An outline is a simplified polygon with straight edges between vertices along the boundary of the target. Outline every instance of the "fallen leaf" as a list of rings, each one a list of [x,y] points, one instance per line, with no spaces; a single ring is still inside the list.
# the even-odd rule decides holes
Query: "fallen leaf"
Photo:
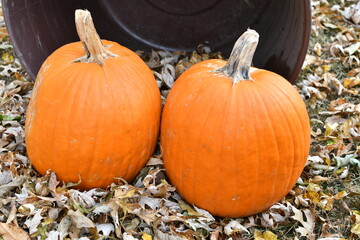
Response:
[[[168,233],[165,233],[158,229],[155,229],[155,237],[160,240],[160,239],[163,240],[184,240],[180,237],[178,237]]]
[[[345,87],[349,89],[350,89],[356,86],[360,85],[360,77],[358,76],[350,78],[348,78],[344,79],[344,87]]]
[[[151,157],[147,163],[147,166],[159,165],[163,165],[163,160],[160,158]]]
[[[306,237],[309,239],[314,239],[314,232],[313,234],[315,227],[315,215],[310,209],[306,209],[300,210],[291,205],[290,205],[295,215],[291,216],[291,218],[295,219],[295,220],[300,222],[303,227],[299,227],[295,229],[296,231],[297,232],[301,234],[301,236]]]
[[[360,3],[355,4],[357,5],[353,5],[349,7],[346,7],[342,13],[344,17],[348,19],[353,21],[355,24],[359,24],[360,22]]]
[[[13,179],[13,177],[10,171],[6,171],[2,172],[0,170],[0,186],[3,185],[4,185],[12,181]]]
[[[273,205],[269,210],[271,216],[274,220],[275,222],[280,223],[285,222],[290,216],[290,212],[291,212],[289,207],[283,204],[279,203]]]
[[[141,196],[139,200],[139,205],[144,209],[145,209],[147,205],[149,207],[153,210],[155,210],[159,208],[162,201],[162,199],[157,198],[153,198],[145,196]]]
[[[154,238],[150,237],[152,236],[146,233],[143,233],[142,235],[142,239],[145,240],[151,240]]]
[[[161,73],[162,79],[169,88],[172,88],[174,84],[175,78],[175,70],[174,66],[173,66],[169,64],[165,65]]]
[[[257,240],[276,240],[278,239],[276,235],[270,231],[266,231],[263,233],[259,232],[261,231],[255,230],[254,235],[254,239]]]
[[[71,189],[69,191],[70,199],[74,201],[75,201],[81,205],[85,208],[91,208],[95,206],[95,201],[92,197],[91,195],[86,192],[81,192],[77,190]]]
[[[29,218],[25,221],[25,225],[29,228],[29,231],[30,235],[36,232],[37,232],[38,227],[41,222],[41,220],[44,218],[41,216],[42,210],[43,209],[39,209],[35,211],[35,215],[31,218]]]
[[[194,210],[191,206],[187,204],[183,201],[179,201],[179,204],[182,210],[187,212],[189,215],[194,216],[202,216],[201,214]]]
[[[13,181],[10,182],[6,184],[0,185],[0,198],[4,197],[7,194],[13,189],[18,187],[21,186],[24,180],[24,178],[22,177],[16,177],[18,178],[14,178]]]
[[[103,224],[96,224],[96,227],[99,234],[101,231],[104,236],[108,236],[113,232],[115,231],[114,225],[110,223],[107,223]]]
[[[353,44],[344,49],[344,52],[346,52],[350,55],[352,55],[357,52],[359,51],[360,46],[360,42],[357,42]]]
[[[360,236],[360,211],[355,210],[353,211],[352,212],[355,219],[354,223],[351,228],[351,232],[359,236]]]
[[[224,233],[229,236],[235,233],[240,232],[240,233],[243,232],[249,233],[249,231],[237,221],[235,220],[231,220],[224,228]]]
[[[334,160],[335,158],[337,164],[337,168],[342,168],[340,167],[347,166],[349,164],[357,165],[360,170],[360,163],[358,159],[357,161],[357,156],[354,154],[350,154],[344,157],[334,157]]]
[[[76,227],[80,229],[83,228],[95,228],[95,224],[90,219],[85,216],[78,210],[75,213],[73,210],[69,210],[67,214],[70,218],[72,222],[76,225]]]
[[[0,236],[5,240],[30,240],[30,238],[27,232],[26,232],[22,229],[19,227],[12,224],[0,223]]]
[[[128,233],[125,232],[122,237],[123,237],[123,240],[136,240],[133,236],[128,234]]]

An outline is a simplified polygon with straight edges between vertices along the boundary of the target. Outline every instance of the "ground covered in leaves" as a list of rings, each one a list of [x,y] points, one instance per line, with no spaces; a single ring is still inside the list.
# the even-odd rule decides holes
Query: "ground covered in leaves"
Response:
[[[33,170],[27,157],[24,139],[24,115],[31,93],[33,85],[22,68],[15,55],[2,18],[0,20],[0,225],[0,239],[50,239],[145,239],[260,239],[360,239],[360,97],[360,4],[352,0],[312,0],[313,20],[310,48],[296,87],[306,103],[310,115],[312,143],[307,165],[296,185],[285,198],[265,212],[251,217],[236,219],[215,218],[205,211],[185,203],[166,180],[160,155],[152,157],[133,183],[118,182],[107,189],[94,189],[83,192],[71,188],[71,184],[66,185],[58,181],[55,174],[40,176]],[[198,51],[192,54],[164,52],[139,53],[153,70],[162,93],[164,101],[177,76],[194,63],[210,58],[222,58],[220,53],[212,53],[206,45],[200,45]]]

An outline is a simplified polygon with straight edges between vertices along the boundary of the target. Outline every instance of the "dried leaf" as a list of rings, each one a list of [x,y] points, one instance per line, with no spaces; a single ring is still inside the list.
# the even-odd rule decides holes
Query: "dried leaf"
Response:
[[[40,210],[36,210],[35,215],[31,218],[30,218],[25,221],[25,225],[29,228],[29,231],[30,235],[36,232],[37,232],[38,227],[41,222],[42,218],[43,219],[41,215],[42,209],[38,209]]]
[[[18,178],[14,178],[13,181],[10,182],[6,184],[0,185],[0,198],[4,197],[7,194],[13,189],[18,187],[21,186],[24,180],[24,178],[22,177],[16,177]]]
[[[296,228],[296,231],[301,234],[301,236],[307,237],[309,239],[314,239],[314,234],[313,234],[315,227],[315,216],[313,212],[311,210],[307,209],[299,210],[293,206],[291,204],[290,206],[295,215],[290,217],[300,222],[303,227],[300,227]]]
[[[11,172],[7,171],[9,172],[1,172],[0,170],[0,185],[4,185],[7,184],[13,180],[13,176],[12,176]]]
[[[82,228],[95,228],[95,224],[90,219],[86,217],[78,210],[75,213],[73,210],[69,210],[67,214],[70,218],[73,223],[75,224],[77,228],[81,229]]]
[[[129,234],[125,232],[123,235],[123,240],[136,240],[136,238],[135,238],[131,235],[129,235]]]
[[[12,225],[13,224],[0,223],[0,236],[5,240],[30,240],[29,234],[20,228],[20,227]]]
[[[153,210],[155,210],[159,208],[161,204],[162,200],[162,199],[157,198],[153,198],[145,196],[141,196],[139,201],[139,205],[144,209],[145,209],[147,205],[149,207]]]
[[[89,192],[79,192],[81,191],[71,189],[70,191],[69,189],[70,200],[71,198],[74,202],[75,201],[81,205],[86,208],[92,208],[94,205],[95,207],[95,201],[90,194],[87,193]]]
[[[153,239],[149,234],[145,233],[142,234],[142,239],[145,240],[152,240]]]
[[[275,222],[274,221],[269,213],[265,212],[261,214],[261,226],[268,228],[270,228],[274,227]]]
[[[110,236],[111,233],[115,231],[114,225],[110,223],[105,223],[107,224],[96,224],[96,227],[98,231],[98,233],[103,232],[101,233],[105,236]]]
[[[165,233],[158,229],[155,229],[155,236],[157,239],[166,240],[184,240],[180,237],[174,236],[168,233]]]
[[[149,161],[147,162],[147,166],[162,165],[163,165],[163,160],[160,158],[150,157]]]
[[[58,225],[58,229],[60,238],[61,240],[61,237],[66,237],[68,234],[70,227],[72,223],[71,218],[68,216],[66,216],[63,218],[62,219]]]
[[[355,217],[355,222],[352,226],[351,228],[351,232],[359,236],[360,236],[360,211],[354,210],[353,213],[354,219]]]
[[[357,156],[354,154],[350,154],[344,157],[334,157],[334,160],[335,158],[337,164],[337,168],[342,168],[340,167],[347,166],[348,164],[352,164],[356,166],[360,169],[360,162],[358,159],[357,161]]]
[[[360,22],[360,3],[356,3],[358,4],[348,7],[347,6],[343,12],[342,12],[344,17],[348,19],[353,21],[355,24],[359,24]]]
[[[344,49],[344,52],[346,52],[350,55],[352,55],[357,52],[359,51],[360,46],[360,42],[357,42],[353,44]]]
[[[169,64],[165,65],[161,73],[162,79],[169,88],[172,88],[174,84],[175,78],[175,70],[174,66],[173,66]]]
[[[269,209],[269,211],[271,216],[274,220],[275,222],[280,223],[284,222],[289,219],[291,211],[289,207],[283,204],[279,203],[278,203],[274,205]]]
[[[182,201],[179,201],[179,204],[182,210],[187,212],[189,215],[194,216],[202,216],[201,214],[196,211],[189,205]]]
[[[255,230],[254,235],[254,239],[257,240],[276,240],[278,239],[276,235],[270,231],[266,231],[263,233],[259,232],[261,231]]]
[[[234,234],[238,232],[244,232],[249,233],[249,231],[237,221],[235,220],[231,220],[224,228],[224,233],[229,236]]]
[[[344,81],[344,87],[348,89],[350,89],[356,86],[359,86],[360,84],[360,77],[358,76],[350,78],[345,78]]]

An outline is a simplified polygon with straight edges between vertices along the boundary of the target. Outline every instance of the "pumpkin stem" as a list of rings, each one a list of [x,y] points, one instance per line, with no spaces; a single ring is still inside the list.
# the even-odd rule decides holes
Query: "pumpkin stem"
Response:
[[[246,80],[252,80],[249,75],[249,71],[253,58],[259,39],[259,34],[254,30],[249,29],[243,34],[242,34],[236,42],[234,46],[228,61],[224,67],[218,70],[222,73],[228,76],[232,79],[234,84],[238,83],[239,81]]]
[[[87,10],[81,10],[79,9],[75,11],[75,22],[78,35],[80,39],[84,46],[84,50],[86,51],[86,55],[76,60],[77,61],[96,63],[102,66],[107,58],[118,56],[111,52],[103,45],[99,36],[95,28],[90,12]]]

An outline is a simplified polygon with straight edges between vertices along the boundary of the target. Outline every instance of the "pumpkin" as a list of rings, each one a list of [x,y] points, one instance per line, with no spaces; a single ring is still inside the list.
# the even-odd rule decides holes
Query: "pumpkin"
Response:
[[[186,201],[208,211],[214,215],[222,217],[240,217],[249,216],[264,211],[285,196],[295,184],[305,165],[310,145],[310,130],[308,114],[304,102],[296,90],[287,80],[275,73],[250,66],[260,37],[255,30],[248,30],[237,41],[228,61],[212,59],[193,65],[178,78],[168,96],[162,115],[161,136],[164,164],[169,180]]]
[[[130,181],[137,175],[152,154],[157,143],[159,133],[161,110],[161,102],[160,93],[153,75],[151,71],[143,61],[133,52],[117,43],[100,39],[94,27],[90,13],[82,10],[76,10],[76,27],[81,41],[68,44],[58,49],[49,56],[43,64],[38,74],[26,115],[26,124],[25,128],[27,152],[32,164],[39,173],[46,174],[48,170],[54,171],[60,180],[66,182],[77,182],[81,181],[77,188],[82,189],[88,189],[96,187],[106,187],[118,178]]]

